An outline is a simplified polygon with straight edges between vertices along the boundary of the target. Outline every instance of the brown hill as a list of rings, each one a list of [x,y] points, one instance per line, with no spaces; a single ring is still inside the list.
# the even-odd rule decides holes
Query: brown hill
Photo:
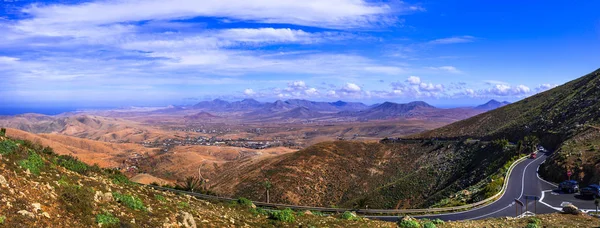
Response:
[[[265,190],[262,184],[266,179],[272,182],[273,187],[270,192],[272,202],[316,206],[363,207],[368,204],[370,208],[410,208],[430,206],[450,194],[482,181],[489,181],[486,177],[497,171],[512,154],[511,149],[484,142],[437,142],[433,141],[388,143],[366,143],[342,141],[320,143],[297,152],[261,159],[245,159],[241,161],[229,162],[218,168],[211,180],[211,185],[215,191],[228,195],[248,197],[255,200],[265,201]],[[485,192],[473,193],[483,199]]]
[[[90,164],[96,163],[102,167],[117,167],[120,161],[129,155],[135,153],[143,154],[151,152],[151,149],[146,148],[136,144],[124,143],[117,144],[113,143],[102,142],[62,135],[52,134],[40,134],[38,135],[14,129],[7,129],[7,136],[17,139],[27,140],[46,146],[52,147],[57,154],[66,155],[72,155],[77,157],[83,161]]]
[[[216,118],[222,118],[220,117],[207,112],[202,111],[202,112],[197,113],[193,115],[190,115],[184,116],[185,121],[186,120],[192,120],[196,121],[199,120],[204,120]]]
[[[0,194],[4,202],[0,208],[2,227],[240,227],[297,227],[301,226],[318,227],[394,227],[395,223],[357,219],[353,221],[331,217],[315,216],[297,216],[301,213],[293,211],[285,214],[286,221],[279,216],[269,216],[269,211],[250,208],[250,205],[227,203],[198,199],[191,196],[156,190],[149,187],[133,184],[117,171],[90,166],[68,157],[61,157],[32,143],[19,141],[0,136],[0,153],[2,157],[0,164]]]

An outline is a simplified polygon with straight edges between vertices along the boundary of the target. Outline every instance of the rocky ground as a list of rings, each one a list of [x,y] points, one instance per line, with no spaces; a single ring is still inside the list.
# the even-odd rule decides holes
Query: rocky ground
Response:
[[[276,211],[256,209],[249,205],[234,203],[210,202],[188,196],[159,191],[129,182],[121,173],[86,165],[70,157],[55,155],[50,148],[43,148],[30,142],[10,139],[0,136],[0,223],[7,227],[183,227],[364,227],[392,227],[396,224],[364,219],[343,219],[338,215],[323,215],[315,213],[294,212],[290,215]]]

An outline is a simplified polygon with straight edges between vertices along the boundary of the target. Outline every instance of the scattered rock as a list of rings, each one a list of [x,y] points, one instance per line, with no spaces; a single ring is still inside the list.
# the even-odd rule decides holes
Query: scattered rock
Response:
[[[577,207],[571,204],[564,206],[562,210],[563,210],[563,212],[568,214],[579,215],[581,212]]]
[[[309,210],[307,210],[302,213],[305,215],[313,215],[313,213]]]
[[[190,213],[186,212],[182,212],[181,215],[183,219],[183,221],[182,223],[184,227],[189,228],[196,228],[196,224],[194,218]]]
[[[28,168],[25,172],[26,175],[29,176],[31,175],[31,173],[29,169]]]
[[[9,185],[7,181],[4,176],[0,175],[0,185],[4,187],[7,187],[8,189]]]
[[[96,192],[94,196],[94,201],[98,203],[105,203],[114,201],[112,193],[109,192],[103,193],[100,191],[96,191]]]
[[[403,221],[411,221],[415,220],[415,219],[409,216],[405,216],[400,220]]]
[[[51,218],[50,217],[49,213],[45,212],[43,212],[42,215],[47,218]]]
[[[32,213],[28,211],[24,210],[21,210],[16,213],[20,214],[24,216],[27,216],[33,218],[35,218],[35,215]]]
[[[39,203],[33,203],[32,205],[34,208],[34,212],[37,213],[37,212],[42,210],[41,208],[41,204]]]

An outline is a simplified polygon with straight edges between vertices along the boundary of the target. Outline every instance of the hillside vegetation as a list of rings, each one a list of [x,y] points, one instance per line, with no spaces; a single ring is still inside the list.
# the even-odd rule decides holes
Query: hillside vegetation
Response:
[[[502,178],[497,178],[492,182],[492,175],[497,174],[507,162],[516,155],[516,148],[510,146],[506,143],[496,143],[473,141],[440,141],[424,140],[409,142],[394,142],[390,141],[367,143],[341,141],[320,143],[297,152],[259,160],[250,159],[229,163],[219,169],[216,176],[211,178],[211,185],[214,191],[232,196],[241,196],[260,201],[266,201],[266,190],[263,184],[268,180],[272,186],[269,190],[271,202],[301,205],[352,208],[413,208],[430,206],[458,191],[479,183],[479,188],[471,189],[470,198],[455,203],[462,204],[480,200],[492,195],[501,187]]]
[[[440,128],[412,136],[409,138],[451,138],[456,139],[469,138],[492,139],[505,138],[513,142],[521,140],[528,136],[536,136],[544,147],[556,151],[540,169],[540,176],[555,182],[565,181],[567,171],[572,171],[575,179],[585,184],[600,182],[600,119],[600,69],[582,77],[550,90],[533,96],[507,106]]]
[[[302,205],[383,208],[407,208],[456,205],[483,199],[501,187],[501,171],[516,155],[533,152],[537,144],[556,151],[541,169],[541,175],[556,182],[564,180],[567,169],[572,171],[583,184],[600,182],[600,133],[600,69],[589,74],[558,87],[486,113],[433,130],[406,137],[401,140],[383,140],[387,143],[330,142],[318,144],[298,152],[260,160],[250,159],[225,165],[213,179],[212,185],[216,191],[229,195],[239,195],[262,201],[266,200],[266,190],[261,183],[271,182],[270,196],[272,202]]]
[[[268,210],[254,207],[250,201],[242,199],[235,203],[210,202],[188,196],[159,191],[129,182],[126,177],[116,171],[88,165],[70,156],[56,155],[50,147],[43,147],[29,141],[15,140],[4,137],[4,133],[0,131],[0,193],[2,197],[0,205],[0,226],[9,227],[181,227],[296,227],[300,226],[317,227],[394,227],[396,224],[357,218],[347,219],[340,215],[324,215],[320,213],[297,212],[289,210]]]

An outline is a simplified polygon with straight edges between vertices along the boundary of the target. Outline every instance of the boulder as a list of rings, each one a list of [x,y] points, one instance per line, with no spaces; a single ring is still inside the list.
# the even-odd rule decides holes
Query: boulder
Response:
[[[4,176],[0,175],[0,185],[4,187],[7,187],[8,189],[9,185],[7,181]]]
[[[414,218],[409,216],[405,216],[400,220],[403,221],[412,221],[416,219]]]
[[[181,216],[183,221],[182,220],[182,225],[187,228],[195,228],[197,227],[196,224],[194,217],[189,213],[187,212],[183,212],[179,215]]]
[[[39,203],[33,203],[32,205],[34,208],[34,212],[37,212],[42,210],[41,208],[41,204]]]
[[[109,192],[103,193],[100,191],[96,191],[96,192],[94,196],[94,201],[98,203],[105,203],[114,201],[112,193]]]
[[[562,210],[565,213],[570,214],[577,215],[581,214],[581,211],[575,206],[571,204],[564,206]]]
[[[31,218],[35,218],[35,215],[32,213],[28,211],[24,210],[19,210],[21,211],[16,212],[21,215],[30,217]]]

